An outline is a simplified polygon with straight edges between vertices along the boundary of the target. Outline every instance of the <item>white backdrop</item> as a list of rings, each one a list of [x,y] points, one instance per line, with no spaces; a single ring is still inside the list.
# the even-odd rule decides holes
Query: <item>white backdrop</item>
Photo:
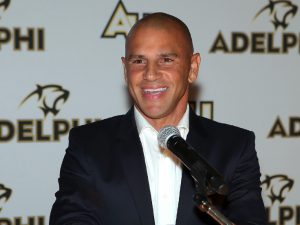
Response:
[[[212,114],[214,120],[240,126],[254,131],[256,135],[256,144],[261,166],[265,205],[269,210],[269,224],[300,224],[299,184],[300,178],[298,171],[300,127],[299,83],[300,55],[300,0],[273,1],[263,0],[242,1],[190,0],[183,1],[167,0],[80,1],[12,0],[0,0],[0,153],[0,224],[47,224],[51,207],[54,201],[54,194],[58,188],[57,180],[62,159],[68,142],[66,133],[73,125],[84,124],[86,119],[92,120],[101,119],[126,112],[130,106],[122,73],[121,58],[124,54],[124,36],[135,20],[144,14],[159,11],[170,13],[182,19],[189,26],[194,42],[195,50],[200,52],[202,59],[200,71],[196,86],[198,93],[191,100],[197,103],[197,113],[200,114],[200,101],[208,101],[213,103],[213,112],[207,108],[201,112],[205,116]],[[244,50],[234,51],[234,37],[237,37],[237,47]],[[272,202],[271,197],[279,197]],[[274,9],[270,14],[272,5]]]

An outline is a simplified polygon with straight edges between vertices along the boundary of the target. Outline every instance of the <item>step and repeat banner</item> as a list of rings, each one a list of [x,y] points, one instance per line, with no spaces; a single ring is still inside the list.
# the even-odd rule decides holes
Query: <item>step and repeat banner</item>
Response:
[[[246,1],[232,0],[223,1],[211,0],[187,0],[183,1],[167,0],[113,0],[109,1],[39,0],[0,0],[0,225],[43,225],[48,224],[51,207],[55,199],[54,194],[58,188],[59,169],[68,143],[68,132],[72,127],[99,120],[115,115],[126,113],[131,104],[123,77],[121,58],[124,54],[125,37],[132,25],[139,19],[149,13],[161,11],[175,15],[186,22],[192,34],[196,51],[201,53],[202,60],[199,76],[191,97],[191,103],[198,114],[214,120],[235,125],[254,131],[256,135],[256,146],[261,166],[263,195],[270,225],[293,225],[300,224],[300,176],[299,172],[300,144],[300,0],[250,0]]]

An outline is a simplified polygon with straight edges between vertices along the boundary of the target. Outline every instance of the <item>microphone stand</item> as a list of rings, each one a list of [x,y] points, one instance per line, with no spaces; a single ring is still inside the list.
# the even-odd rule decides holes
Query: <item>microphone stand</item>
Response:
[[[208,214],[210,216],[217,222],[221,225],[236,225],[232,222],[221,213],[217,208],[210,204],[205,194],[204,190],[205,190],[204,185],[199,183],[200,182],[195,181],[196,191],[195,195],[194,196],[194,200],[200,210],[201,211]]]

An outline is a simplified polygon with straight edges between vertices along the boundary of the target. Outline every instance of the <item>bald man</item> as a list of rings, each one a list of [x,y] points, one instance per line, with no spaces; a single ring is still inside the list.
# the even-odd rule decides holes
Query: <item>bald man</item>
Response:
[[[186,25],[176,17],[163,13],[154,13],[140,20],[133,26],[126,39],[125,55],[122,59],[125,80],[134,104],[127,114],[114,117],[72,129],[70,133],[69,144],[62,164],[59,182],[59,190],[56,194],[56,199],[51,212],[50,225],[70,224],[137,225],[212,225],[217,223],[198,210],[193,201],[195,191],[193,178],[174,155],[166,149],[160,148],[157,142],[157,136],[159,129],[166,125],[177,126],[183,138],[216,168],[229,186],[229,193],[224,199],[217,195],[213,201],[220,210],[237,225],[255,224],[260,225],[266,224],[265,210],[261,197],[259,164],[254,146],[254,133],[232,126],[218,123],[195,115],[188,106],[188,98],[190,86],[197,78],[201,56],[194,52],[191,35]]]

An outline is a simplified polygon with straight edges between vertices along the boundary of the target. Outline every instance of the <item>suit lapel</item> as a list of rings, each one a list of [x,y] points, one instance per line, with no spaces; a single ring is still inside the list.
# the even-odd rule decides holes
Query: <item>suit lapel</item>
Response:
[[[145,162],[141,143],[138,134],[134,118],[133,108],[125,115],[117,135],[118,139],[117,147],[119,158],[121,162],[126,179],[132,195],[140,218],[141,224],[146,225],[154,225],[153,207],[152,207],[150,190],[147,175]]]
[[[177,215],[176,225],[187,225],[189,221],[198,221],[199,225],[201,224],[197,218],[201,214],[197,208],[193,200],[193,196],[195,192],[194,181],[189,172],[186,168],[183,168],[182,178],[181,185],[180,196]],[[204,130],[199,120],[192,110],[190,108],[189,127],[189,132],[187,137],[187,141],[194,149],[198,150],[201,155],[205,157],[207,154],[208,149],[206,137]]]

